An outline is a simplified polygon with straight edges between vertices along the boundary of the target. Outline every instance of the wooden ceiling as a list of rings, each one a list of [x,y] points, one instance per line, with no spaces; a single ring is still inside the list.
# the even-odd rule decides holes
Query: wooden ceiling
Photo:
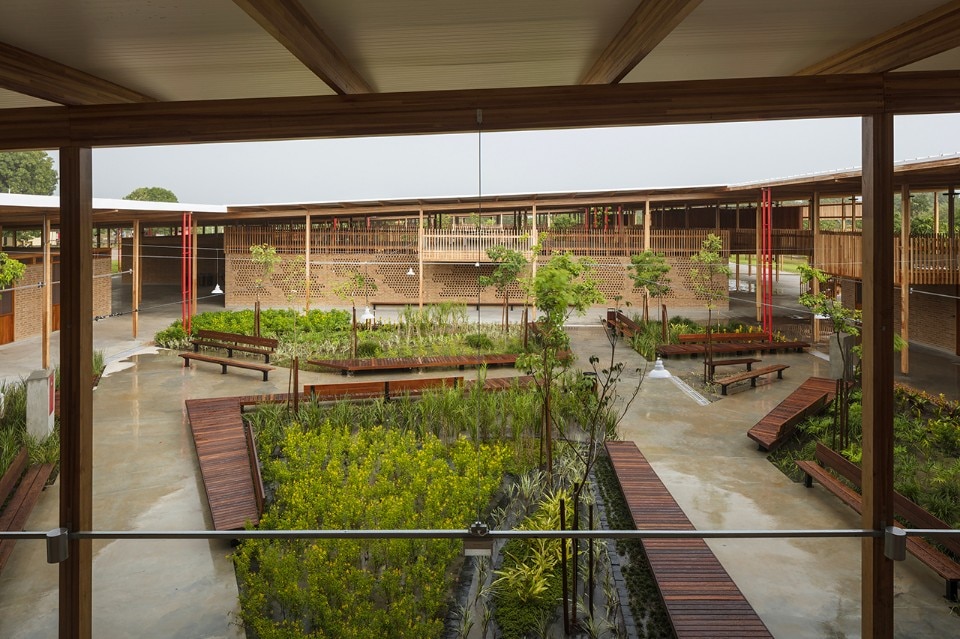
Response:
[[[67,144],[96,146],[460,131],[476,128],[475,110],[484,108],[484,129],[520,129],[856,115],[885,109],[897,113],[960,111],[960,0],[812,0],[772,3],[767,0],[490,0],[456,4],[445,0],[251,0],[192,2],[165,0],[88,0],[66,3],[55,0],[5,0],[0,8],[0,148],[50,148]]]

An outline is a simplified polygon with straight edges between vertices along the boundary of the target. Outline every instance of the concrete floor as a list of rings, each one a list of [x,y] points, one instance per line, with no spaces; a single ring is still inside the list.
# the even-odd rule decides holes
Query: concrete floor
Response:
[[[149,348],[151,336],[179,314],[178,307],[161,307],[141,315],[141,340],[131,340],[128,317],[109,318],[95,325],[95,347],[104,350],[112,366],[94,394],[94,523],[97,530],[181,530],[211,527],[183,402],[190,398],[284,391],[287,377],[279,370],[264,384],[255,372],[234,371],[224,377],[216,367],[198,365],[185,371],[175,353]],[[808,490],[791,482],[764,459],[744,433],[809,375],[826,374],[826,361],[807,353],[764,357],[764,362],[789,364],[785,379],[742,390],[704,407],[671,380],[646,379],[621,426],[624,439],[634,439],[697,528],[780,529],[860,527],[854,512],[819,487]],[[94,637],[242,637],[236,622],[237,592],[227,544],[202,541],[114,541],[94,545]],[[716,540],[709,544],[776,637],[859,637],[859,544],[858,540]],[[43,543],[21,541],[0,578],[0,637],[46,638],[56,636],[57,570],[45,562]],[[943,581],[910,556],[896,567],[896,636],[907,638],[960,636],[960,620],[942,598]],[[594,312],[576,322],[587,327],[573,329],[573,347],[582,363],[592,354],[607,357],[610,349]],[[39,340],[27,340],[0,348],[6,375],[17,367],[28,373],[39,361]],[[57,525],[58,486],[47,488],[26,529],[47,530]],[[956,368],[947,356],[931,352],[935,383],[956,395],[957,383],[943,374],[946,366]],[[677,375],[699,371],[699,360],[668,360],[668,368]],[[630,370],[643,364],[637,355],[622,346],[616,353]],[[301,382],[343,381],[339,375],[304,373]],[[485,308],[483,321],[495,321],[500,311]]]

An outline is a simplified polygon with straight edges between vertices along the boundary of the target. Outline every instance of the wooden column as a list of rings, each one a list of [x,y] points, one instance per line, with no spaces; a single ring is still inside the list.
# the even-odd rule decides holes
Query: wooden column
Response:
[[[651,239],[650,235],[651,231],[651,223],[652,213],[650,200],[646,200],[645,202],[643,224],[643,251],[649,251],[651,246]]]
[[[93,340],[92,336],[92,284],[93,280],[92,239],[92,154],[90,148],[64,147],[59,151],[61,216],[61,294],[60,363],[61,367],[60,408],[61,412],[60,501],[59,525],[72,532],[92,530],[92,418],[93,414],[92,377]],[[69,540],[69,558],[59,564],[59,637],[64,638],[87,639],[91,637],[92,554],[90,540]]]
[[[755,295],[756,319],[759,323],[762,319],[762,291],[763,287],[762,282],[762,257],[761,253],[762,247],[762,207],[759,200],[756,207],[755,224],[755,250],[756,260]]]
[[[820,227],[820,201],[818,192],[815,191],[811,199],[810,219],[813,247],[810,262],[810,266],[817,267],[818,263],[816,251],[819,243]],[[820,324],[815,315],[812,320],[812,339],[815,344],[820,341]],[[816,278],[811,279],[812,295],[818,295],[820,291],[820,281]]]
[[[43,263],[42,280],[44,284],[42,292],[41,333],[41,368],[50,368],[50,340],[52,324],[52,294],[53,288],[52,277],[53,271],[50,244],[50,236],[51,226],[49,218],[44,214],[42,230]]]
[[[424,302],[424,296],[423,285],[424,277],[423,273],[424,265],[424,226],[424,216],[423,209],[419,208],[419,215],[418,238],[417,254],[418,258],[418,308],[422,310]]]
[[[312,243],[311,235],[312,225],[312,217],[308,212],[305,216],[304,251],[305,263],[304,261],[305,295],[304,307],[305,311],[310,311],[311,293],[311,286],[312,282],[311,275]]]
[[[531,233],[531,245],[536,246],[539,242],[539,236],[536,223],[537,217],[537,206],[535,202],[532,205],[532,217],[533,223]],[[538,255],[540,251],[535,251],[531,256],[531,264],[532,276],[535,277],[537,272]]]
[[[132,334],[133,338],[138,338],[139,322],[139,309],[141,297],[141,228],[139,220],[133,220],[132,243],[132,272],[131,276],[132,288],[131,300],[132,310],[131,314],[132,322]]]
[[[900,335],[904,342],[900,355],[900,369],[903,374],[909,374],[909,321],[910,279],[912,256],[910,250],[910,236],[911,210],[910,189],[908,185],[904,184],[901,189],[902,218],[900,240],[900,261],[899,265],[900,273]]]
[[[893,500],[893,316],[893,118],[890,114],[865,116],[862,121],[863,177],[863,333],[862,457],[863,497],[862,528],[881,532],[894,522]],[[862,542],[862,635],[863,639],[893,639],[893,561],[884,556],[884,538],[865,538]]]
[[[193,317],[197,314],[198,300],[198,271],[199,257],[198,253],[199,245],[199,241],[198,226],[196,220],[191,216],[192,223],[191,236],[191,283],[190,316]]]
[[[933,195],[933,225],[934,235],[939,234],[940,220],[940,213],[939,196],[938,191],[934,190]]]

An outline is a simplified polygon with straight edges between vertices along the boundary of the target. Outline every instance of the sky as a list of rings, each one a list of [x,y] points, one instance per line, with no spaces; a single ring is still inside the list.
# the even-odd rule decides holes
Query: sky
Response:
[[[744,183],[850,168],[860,166],[860,119],[850,118],[547,131],[314,140],[105,149],[94,150],[94,196],[119,199],[140,186],[158,186],[172,190],[182,202],[201,204],[254,204],[388,199],[493,194],[626,189]],[[960,153],[960,114],[898,117],[895,122],[895,159],[904,160]]]

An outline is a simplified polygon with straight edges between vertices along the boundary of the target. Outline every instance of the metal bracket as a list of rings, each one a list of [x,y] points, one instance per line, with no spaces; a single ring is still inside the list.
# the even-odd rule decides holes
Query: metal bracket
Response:
[[[486,523],[478,520],[473,523],[468,530],[472,538],[464,538],[464,556],[492,557],[494,540],[487,537],[489,532],[489,528]]]
[[[906,546],[907,536],[904,530],[895,526],[889,526],[885,528],[884,537],[884,555],[889,559],[896,561],[903,561],[906,557]]]
[[[68,529],[61,527],[49,531],[46,535],[47,562],[53,564],[57,564],[66,560],[69,556],[69,546],[68,548],[69,534]]]

